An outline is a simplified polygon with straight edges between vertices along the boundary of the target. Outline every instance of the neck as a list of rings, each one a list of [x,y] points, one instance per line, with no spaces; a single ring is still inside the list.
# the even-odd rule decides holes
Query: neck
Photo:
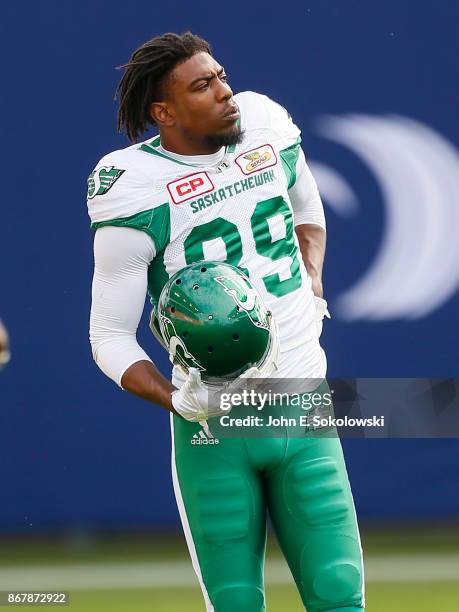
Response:
[[[201,141],[185,140],[182,138],[177,138],[170,134],[165,134],[160,132],[160,138],[162,147],[170,152],[179,154],[180,155],[187,155],[191,156],[200,155],[208,155],[213,154],[220,150],[221,147],[212,147]]]

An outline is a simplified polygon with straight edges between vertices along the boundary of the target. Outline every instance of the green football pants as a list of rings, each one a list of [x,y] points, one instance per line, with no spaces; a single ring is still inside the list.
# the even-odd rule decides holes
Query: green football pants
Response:
[[[266,540],[266,518],[269,513],[277,537],[305,606],[309,612],[362,612],[364,607],[362,554],[355,512],[340,442],[337,437],[279,437],[275,438],[209,437],[200,425],[171,415],[172,443],[172,469],[176,498],[194,568],[200,582],[208,612],[261,612],[265,610],[264,583],[263,575]]]

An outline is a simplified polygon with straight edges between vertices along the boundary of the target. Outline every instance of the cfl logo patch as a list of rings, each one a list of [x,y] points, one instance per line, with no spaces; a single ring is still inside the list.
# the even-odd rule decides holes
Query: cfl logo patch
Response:
[[[167,188],[174,204],[179,204],[185,201],[214,190],[214,185],[207,172],[198,172],[173,181],[167,184]]]

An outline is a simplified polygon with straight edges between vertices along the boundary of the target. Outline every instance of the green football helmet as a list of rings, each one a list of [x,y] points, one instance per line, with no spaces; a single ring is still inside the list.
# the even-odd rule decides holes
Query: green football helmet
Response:
[[[154,334],[169,352],[170,360],[187,374],[190,367],[200,370],[202,382],[218,385],[233,380],[251,368],[257,368],[263,377],[269,376],[276,369],[279,349],[277,327],[271,313],[265,306],[260,296],[248,279],[238,268],[226,263],[211,261],[200,261],[184,268],[172,276],[163,288],[156,308],[152,314],[150,326]]]

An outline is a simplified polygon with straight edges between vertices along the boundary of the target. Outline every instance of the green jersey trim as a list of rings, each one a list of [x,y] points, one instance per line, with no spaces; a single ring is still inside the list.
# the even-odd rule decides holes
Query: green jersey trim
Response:
[[[91,224],[91,228],[96,230],[102,227],[110,226],[127,227],[143,231],[151,237],[155,245],[157,255],[163,252],[169,242],[170,236],[170,212],[168,202],[149,210],[138,213],[129,217],[112,219],[107,221],[95,222]]]
[[[159,145],[159,140],[158,143],[153,144],[156,139],[149,143],[144,143],[138,148],[143,151],[174,162],[180,165],[189,166],[195,167],[191,164],[189,164],[180,161],[174,158],[164,154],[161,152],[156,150],[155,147]]]
[[[162,289],[169,279],[169,275],[166,269],[164,259],[164,249],[157,253],[150,265],[148,271],[148,279],[147,283],[148,287],[148,293],[150,297],[150,301],[154,308],[156,309]]]
[[[280,155],[283,168],[287,180],[288,188],[289,189],[295,185],[296,179],[296,165],[299,155],[300,151],[301,137],[299,137],[295,143],[287,148],[280,151]]]

